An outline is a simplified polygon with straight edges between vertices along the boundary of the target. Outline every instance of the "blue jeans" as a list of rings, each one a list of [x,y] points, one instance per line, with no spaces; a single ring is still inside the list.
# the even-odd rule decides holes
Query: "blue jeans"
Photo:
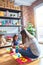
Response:
[[[34,55],[29,47],[28,49],[27,47],[27,50],[25,50],[21,48],[20,50],[19,48],[19,54],[20,52],[23,56],[35,59],[36,58],[38,58],[38,56]]]

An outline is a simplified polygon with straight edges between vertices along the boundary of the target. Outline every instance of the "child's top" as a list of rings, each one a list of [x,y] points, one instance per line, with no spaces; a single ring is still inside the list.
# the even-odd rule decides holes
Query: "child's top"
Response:
[[[14,42],[13,40],[13,45],[18,45],[19,43],[16,39]]]

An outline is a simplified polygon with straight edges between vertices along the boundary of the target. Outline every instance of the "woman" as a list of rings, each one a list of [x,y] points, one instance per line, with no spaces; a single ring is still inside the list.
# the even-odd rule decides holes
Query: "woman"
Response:
[[[24,56],[35,59],[36,58],[38,58],[40,54],[39,49],[38,43],[37,39],[33,36],[25,29],[21,31],[21,35],[23,36],[23,40],[24,44],[18,46],[22,49],[19,49],[19,52]]]

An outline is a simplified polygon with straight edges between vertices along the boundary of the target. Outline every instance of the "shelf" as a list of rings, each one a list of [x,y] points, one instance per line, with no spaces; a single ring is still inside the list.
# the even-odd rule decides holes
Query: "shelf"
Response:
[[[0,25],[0,27],[22,27],[22,25]]]
[[[18,20],[22,18],[11,17],[8,17],[0,16],[0,19],[13,19]]]
[[[9,46],[4,46],[0,47],[0,49],[10,47],[13,45],[7,45]]]
[[[15,10],[11,9],[3,8],[0,7],[0,11],[7,11],[8,9],[9,12],[13,12],[18,13],[22,11],[19,10]]]

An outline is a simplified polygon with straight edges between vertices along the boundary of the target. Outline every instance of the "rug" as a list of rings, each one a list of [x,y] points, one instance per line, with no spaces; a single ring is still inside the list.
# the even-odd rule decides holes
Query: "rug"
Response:
[[[29,63],[33,61],[32,59],[22,56],[20,53],[16,53],[12,51],[10,51],[10,48],[7,48],[7,52],[17,61],[20,65],[27,63]],[[15,51],[15,50],[14,49],[14,51]]]

